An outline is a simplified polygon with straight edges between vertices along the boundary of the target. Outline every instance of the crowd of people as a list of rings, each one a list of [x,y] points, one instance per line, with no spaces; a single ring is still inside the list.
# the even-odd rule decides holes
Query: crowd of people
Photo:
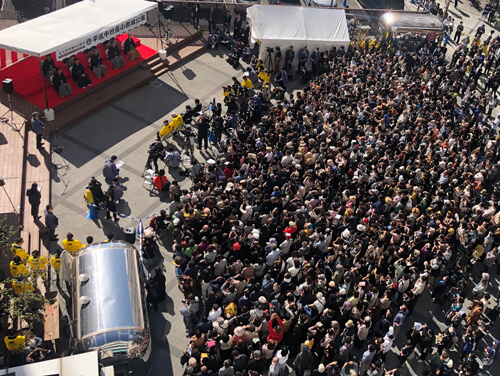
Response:
[[[244,77],[224,89],[227,115],[215,114],[211,124],[227,134],[219,143],[220,155],[193,178],[193,185],[176,196],[177,207],[172,214],[163,212],[151,222],[154,229],[171,233],[178,285],[184,296],[182,314],[189,342],[181,359],[186,375],[285,375],[292,371],[297,375],[396,375],[413,356],[426,363],[426,375],[474,375],[487,373],[500,355],[499,341],[488,337],[500,310],[497,281],[491,277],[498,273],[500,236],[500,156],[498,152],[498,117],[492,118],[498,84],[500,37],[492,38],[458,46],[450,62],[445,60],[446,49],[439,40],[421,44],[416,50],[389,38],[313,54],[301,52],[302,66],[312,78],[300,93],[280,96],[274,104],[257,89],[258,78],[250,85],[258,60],[253,58]],[[437,326],[430,315],[413,319],[418,303],[430,301],[442,326]],[[289,77],[279,54],[276,87]],[[292,48],[285,58],[297,64]],[[203,115],[200,120],[205,128],[208,121]]]

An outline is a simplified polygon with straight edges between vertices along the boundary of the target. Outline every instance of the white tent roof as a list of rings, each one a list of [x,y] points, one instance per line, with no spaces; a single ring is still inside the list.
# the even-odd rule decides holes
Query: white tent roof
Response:
[[[99,375],[98,360],[98,354],[96,351],[54,359],[7,369],[0,370],[0,375],[31,376],[60,375],[67,376],[95,376]]]
[[[51,13],[0,31],[0,48],[28,54],[35,56],[42,56],[56,51],[75,46],[75,43],[84,43],[91,37],[97,34],[105,32],[118,25],[157,7],[156,3],[149,2],[142,0],[85,0]]]
[[[251,33],[251,43],[253,44],[258,40],[262,42],[271,41],[278,43],[281,41],[300,42],[311,42],[310,45],[321,45],[330,43],[347,46],[350,41],[344,9],[331,9],[304,7],[274,6],[260,6],[256,5],[247,9],[247,15],[250,19]]]

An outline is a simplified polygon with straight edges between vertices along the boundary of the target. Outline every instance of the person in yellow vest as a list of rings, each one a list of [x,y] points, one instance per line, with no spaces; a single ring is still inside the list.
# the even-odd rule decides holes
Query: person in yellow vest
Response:
[[[31,283],[21,277],[17,277],[12,283],[12,286],[15,294],[19,295],[23,294],[27,292],[31,292],[35,291],[35,289]]]
[[[56,283],[59,284],[59,273],[61,266],[61,251],[59,250],[58,249],[55,255],[51,257],[51,263],[52,267],[56,273]]]
[[[46,269],[49,262],[46,257],[40,255],[38,250],[36,250],[32,252],[32,256],[29,257],[28,262],[29,263],[31,268],[31,272],[35,275],[45,275],[46,273]]]
[[[249,78],[249,73],[247,72],[245,72],[243,76],[243,80],[241,83],[242,87],[244,87],[250,90],[253,89],[253,84],[251,80]]]
[[[16,334],[13,330],[9,330],[8,335],[4,337],[4,342],[8,351],[13,355],[18,355],[22,354],[26,346],[26,339],[23,335],[19,334]]]
[[[23,248],[24,241],[23,238],[18,238],[15,243],[14,242],[11,246],[11,250],[13,254],[14,258],[15,256],[19,256],[21,258],[22,262],[26,262],[26,261],[29,256],[28,254]]]
[[[21,256],[15,256],[13,261],[10,262],[10,271],[12,276],[15,277],[25,275],[25,276],[29,274],[29,270],[27,266],[23,263],[20,257]]]
[[[169,123],[167,119],[163,122],[163,126],[159,133],[158,134],[158,139],[162,139],[161,138],[169,135],[175,129],[179,127],[183,124],[184,120],[183,121],[182,115],[177,115],[176,113],[171,113],[172,119]]]
[[[67,238],[63,240],[62,245],[63,243],[63,248],[67,251],[72,254],[76,253],[82,248],[82,244],[79,240],[75,239],[74,240],[74,235],[72,233],[68,232],[67,234]]]
[[[267,73],[265,69],[263,69],[259,72],[258,77],[258,78],[262,80],[264,85],[269,85],[270,81],[270,74]]]

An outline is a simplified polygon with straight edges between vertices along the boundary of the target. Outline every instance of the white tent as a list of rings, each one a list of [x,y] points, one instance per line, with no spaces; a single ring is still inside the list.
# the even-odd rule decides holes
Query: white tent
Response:
[[[147,22],[147,12],[156,8],[158,4],[142,0],[86,0],[37,18],[8,28],[0,31],[0,48],[27,54],[38,57],[41,71],[41,57],[54,52],[58,61],[92,47],[141,25]],[[49,108],[46,93],[45,82],[41,72],[47,111]],[[47,118],[54,116],[46,114]]]
[[[310,53],[318,46],[322,52],[326,49],[343,46],[347,48],[350,42],[344,9],[332,9],[304,7],[278,6],[261,6],[257,5],[247,8],[247,19],[249,19],[251,37],[250,41],[251,47],[260,40],[260,58],[267,57],[266,49],[279,46],[284,60],[286,50],[292,45],[295,49],[295,59],[298,60],[298,51],[306,44]]]
[[[157,7],[156,3],[139,0],[86,0],[45,15],[0,31],[0,48],[40,57],[55,51],[58,60],[84,50],[145,23],[147,19],[147,12]]]
[[[98,353],[97,351],[59,358],[21,366],[2,370],[0,370],[0,375],[31,376],[62,375],[60,376],[95,376],[99,375],[98,360]]]

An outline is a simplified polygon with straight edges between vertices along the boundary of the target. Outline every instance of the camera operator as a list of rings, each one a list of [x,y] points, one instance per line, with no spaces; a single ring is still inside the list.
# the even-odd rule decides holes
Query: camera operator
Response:
[[[220,143],[222,135],[224,128],[224,119],[219,115],[214,115],[212,119],[212,124],[215,140],[215,144],[217,145]]]
[[[200,113],[200,115],[201,115],[196,124],[198,129],[198,148],[200,151],[202,147],[202,143],[204,142],[205,150],[208,149],[208,140],[209,130],[210,126],[208,118],[204,114]]]
[[[159,170],[158,165],[158,159],[163,159],[164,149],[164,147],[161,141],[156,141],[149,146],[148,154],[148,158],[146,164],[146,168],[148,169],[152,169],[152,164],[153,162],[155,169],[156,174]]]
[[[195,141],[196,134],[190,127],[186,127],[185,129],[181,131],[183,135],[184,144],[183,148],[189,156],[194,156],[194,147],[196,140]]]
[[[183,117],[184,118],[184,122],[187,124],[191,122],[193,117],[202,110],[202,106],[200,101],[199,99],[195,99],[194,109],[190,105],[186,105],[186,111]]]

